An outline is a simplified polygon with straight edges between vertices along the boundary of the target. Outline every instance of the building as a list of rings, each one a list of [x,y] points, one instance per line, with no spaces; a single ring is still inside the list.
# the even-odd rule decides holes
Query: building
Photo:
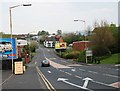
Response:
[[[89,45],[90,45],[90,41],[76,41],[78,42],[73,42],[73,49],[82,51],[83,50],[88,49]]]
[[[49,48],[55,47],[56,42],[57,43],[59,43],[63,42],[63,40],[61,36],[59,35],[51,35],[45,38],[47,39],[44,41],[44,46],[47,47],[51,47]]]

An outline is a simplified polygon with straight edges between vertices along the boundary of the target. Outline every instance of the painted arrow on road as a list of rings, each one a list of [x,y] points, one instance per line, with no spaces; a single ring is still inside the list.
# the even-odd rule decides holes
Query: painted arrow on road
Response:
[[[93,79],[87,77],[82,80],[86,80],[85,81],[83,85],[84,88],[86,88],[90,79],[91,80]]]
[[[83,89],[91,91],[94,91],[92,90],[82,86],[77,85],[73,83],[66,81],[69,79],[63,78],[58,78],[57,81],[61,81],[70,85]]]

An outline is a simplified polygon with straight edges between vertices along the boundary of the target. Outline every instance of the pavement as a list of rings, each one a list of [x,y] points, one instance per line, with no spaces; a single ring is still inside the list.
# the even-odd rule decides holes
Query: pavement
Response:
[[[28,67],[24,73],[24,74],[19,75],[11,74],[11,70],[7,70],[5,71],[4,69],[2,76],[3,80],[1,84],[0,85],[2,85],[2,89],[3,91],[6,90],[4,91],[11,90],[15,90],[26,89],[26,90],[30,89],[28,90],[33,89],[38,89],[43,90],[41,89],[46,89],[46,87],[42,81],[42,80],[39,76],[35,67],[36,66],[32,66]]]

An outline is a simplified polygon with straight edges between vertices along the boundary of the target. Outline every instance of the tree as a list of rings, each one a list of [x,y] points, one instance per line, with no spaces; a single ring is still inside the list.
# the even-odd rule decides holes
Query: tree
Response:
[[[63,37],[64,41],[68,43],[66,44],[70,44],[76,41],[81,41],[83,39],[81,34],[79,33],[67,33],[69,34],[65,34]]]
[[[115,41],[113,35],[109,26],[107,23],[108,22],[103,22],[102,20],[100,24],[97,23],[97,26],[99,26],[94,29],[92,34],[90,38],[91,42],[91,46],[93,50],[94,54],[94,55],[98,56],[102,56],[110,54],[110,52],[109,47],[114,44]]]
[[[32,41],[30,44],[30,48],[31,52],[35,52],[35,51],[38,47],[38,43],[36,41]]]
[[[116,53],[120,52],[119,49],[118,43],[120,43],[119,40],[119,31],[120,31],[118,26],[117,28],[115,24],[111,24],[110,27],[112,34],[114,38],[114,41],[113,45],[109,46],[109,48],[112,53]]]
[[[38,36],[40,37],[39,42],[42,43],[43,43],[46,38],[47,35],[49,35],[49,32],[43,30],[38,32]]]
[[[57,30],[57,35],[61,35],[62,34],[62,30]]]
[[[38,32],[38,36],[43,35],[49,35],[49,32],[43,30]]]

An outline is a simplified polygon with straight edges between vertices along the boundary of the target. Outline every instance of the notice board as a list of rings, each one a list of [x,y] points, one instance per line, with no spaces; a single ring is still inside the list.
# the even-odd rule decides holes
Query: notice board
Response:
[[[15,66],[14,68],[15,72],[14,70],[15,74],[23,74],[23,62],[21,61],[17,61],[19,62],[14,62],[15,64],[14,63]]]

